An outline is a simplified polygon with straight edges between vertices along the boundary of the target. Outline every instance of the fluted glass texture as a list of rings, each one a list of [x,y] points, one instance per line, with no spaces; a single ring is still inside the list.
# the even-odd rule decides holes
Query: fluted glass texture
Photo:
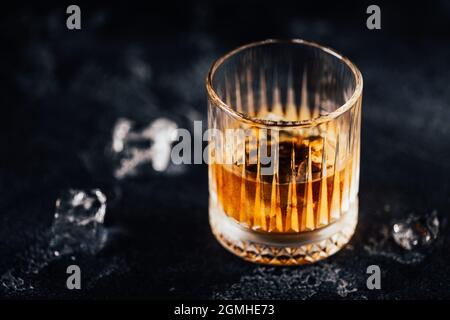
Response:
[[[270,234],[276,234],[281,241],[279,245],[274,241],[277,250],[284,247],[282,235],[300,235],[304,233],[314,241],[314,230],[318,234],[322,228],[322,239],[334,223],[341,221],[342,226],[353,225],[349,239],[356,223],[359,170],[362,76],[358,70],[351,62],[334,51],[316,44],[299,40],[284,41],[268,40],[241,47],[218,60],[212,67],[207,79],[208,101],[208,126],[214,134],[210,134],[209,162],[210,220],[214,232],[221,242],[238,240],[236,235],[227,238],[227,230],[215,215],[219,214],[230,220],[230,226],[249,232],[249,239],[243,239],[246,245],[258,245],[259,236],[263,237],[260,244],[264,246],[271,241]],[[303,246],[301,238],[290,238],[299,240],[297,248]],[[346,215],[352,215],[353,219],[343,222]],[[271,259],[257,262],[271,263]],[[338,234],[339,228],[333,228]]]

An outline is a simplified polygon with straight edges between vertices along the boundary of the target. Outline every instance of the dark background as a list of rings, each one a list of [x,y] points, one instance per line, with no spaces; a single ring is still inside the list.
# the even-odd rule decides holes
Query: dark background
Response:
[[[15,298],[185,298],[368,299],[450,298],[450,232],[447,225],[450,192],[450,4],[442,0],[417,3],[397,2],[393,3],[373,2],[382,8],[382,30],[366,29],[366,8],[372,2],[272,1],[218,1],[143,3],[127,1],[120,4],[77,2],[82,11],[82,30],[69,32],[65,25],[67,3],[24,3],[2,7],[0,30],[2,46],[0,64],[1,89],[0,162],[0,275],[11,273],[17,287],[11,290],[0,285],[0,297]],[[127,117],[143,124],[161,115],[176,121],[180,127],[191,128],[192,120],[206,118],[205,75],[214,59],[239,45],[268,38],[301,38],[318,42],[342,52],[358,65],[364,78],[359,224],[350,245],[334,256],[315,265],[292,268],[262,267],[245,262],[227,252],[214,240],[208,225],[207,165],[183,166],[160,174],[148,170],[134,178],[117,181],[112,178],[110,163],[104,151],[110,141],[112,127],[118,117]],[[66,188],[101,188],[109,198],[105,223],[110,231],[110,239],[103,251],[95,257],[80,254],[42,263],[57,196]],[[441,224],[440,236],[431,247],[419,252],[407,252],[397,247],[387,233],[393,222],[412,213],[425,214],[437,210]],[[82,291],[70,291],[65,288],[67,265],[76,263],[82,270]],[[382,290],[372,292],[366,288],[366,267],[372,264],[380,265],[382,272]],[[39,273],[30,272],[30,264],[38,267]]]

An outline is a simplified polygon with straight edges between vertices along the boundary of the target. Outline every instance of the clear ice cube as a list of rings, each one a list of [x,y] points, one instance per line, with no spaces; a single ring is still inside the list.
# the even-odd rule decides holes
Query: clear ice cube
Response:
[[[392,228],[392,236],[394,240],[398,245],[407,250],[411,250],[428,246],[438,237],[439,231],[439,220],[436,211],[434,211],[429,215],[421,216],[411,215],[404,221],[395,223]]]
[[[106,196],[98,189],[89,190],[89,191],[70,189],[62,194],[62,195],[56,202],[56,210],[51,231],[50,247],[56,256],[71,254],[75,252],[79,252],[95,254],[102,249],[106,241],[107,233],[103,226],[104,218],[106,210]]]
[[[335,149],[336,143],[335,139],[334,139],[331,134],[325,139],[320,136],[315,137],[308,139],[306,139],[302,142],[305,148],[311,149],[311,159],[312,165],[317,167],[321,169],[323,161],[325,160],[327,165],[327,169],[331,169],[334,165],[336,153]],[[325,159],[323,154],[325,151]],[[325,148],[323,147],[325,142]]]
[[[117,165],[114,172],[115,177],[120,179],[137,174],[139,168],[145,164],[150,163],[155,171],[164,171],[169,167],[172,144],[176,139],[178,126],[175,122],[165,118],[157,118],[148,125],[140,130],[135,129],[135,124],[129,119],[120,118],[116,123],[113,130],[112,145],[112,150],[117,161]]]

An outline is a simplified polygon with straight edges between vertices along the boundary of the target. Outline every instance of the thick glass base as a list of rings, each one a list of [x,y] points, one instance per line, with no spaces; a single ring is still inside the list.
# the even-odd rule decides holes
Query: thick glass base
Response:
[[[350,206],[348,211],[343,214],[341,218],[325,227],[312,231],[295,234],[269,233],[264,233],[250,230],[241,225],[224,213],[222,207],[210,197],[209,212],[209,219],[212,231],[219,242],[227,249],[238,256],[248,261],[264,264],[275,265],[295,265],[310,264],[330,256],[337,252],[349,241],[353,234],[358,220],[358,202],[357,198]]]

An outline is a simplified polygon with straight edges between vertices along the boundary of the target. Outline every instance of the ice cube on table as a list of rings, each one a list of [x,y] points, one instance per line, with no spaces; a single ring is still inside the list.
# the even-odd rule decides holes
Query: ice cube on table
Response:
[[[112,150],[117,160],[117,166],[114,171],[114,176],[119,179],[137,174],[140,167],[147,163],[151,163],[154,171],[165,171],[169,165],[172,143],[176,140],[178,125],[174,122],[165,118],[158,118],[153,121],[147,126],[140,130],[134,129],[134,124],[131,120],[120,118],[114,127],[113,132]]]
[[[439,229],[439,219],[435,210],[431,214],[423,216],[413,215],[409,216],[405,221],[395,223],[392,228],[392,236],[394,240],[398,245],[407,250],[411,250],[428,246],[438,237]]]
[[[93,189],[88,191],[82,190],[70,189],[61,195],[56,202],[56,210],[51,231],[50,247],[55,256],[67,255],[77,252],[95,254],[102,249],[106,241],[107,233],[103,226],[104,218],[106,210],[106,196],[98,189]]]

